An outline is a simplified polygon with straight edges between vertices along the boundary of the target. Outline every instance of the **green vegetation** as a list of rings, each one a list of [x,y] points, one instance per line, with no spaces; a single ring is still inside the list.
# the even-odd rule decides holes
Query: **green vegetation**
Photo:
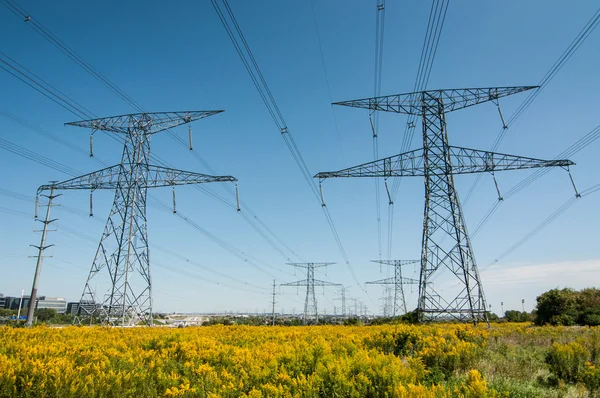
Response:
[[[536,325],[563,325],[567,326],[574,325],[585,325],[596,326],[600,325],[600,289],[590,288],[579,291],[567,288],[561,290],[554,289],[544,293],[537,298],[537,307],[535,321]]]

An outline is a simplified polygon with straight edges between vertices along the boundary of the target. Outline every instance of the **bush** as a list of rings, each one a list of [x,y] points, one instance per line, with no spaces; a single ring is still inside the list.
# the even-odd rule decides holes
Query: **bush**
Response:
[[[7,317],[15,315],[15,313],[13,310],[2,308],[0,308],[0,316],[5,317]]]
[[[402,357],[407,356],[412,356],[418,351],[422,348],[422,344],[420,336],[416,332],[412,331],[404,331],[398,333],[394,335],[394,346],[393,351],[394,355]]]
[[[522,312],[515,310],[509,310],[505,312],[505,317],[508,322],[529,322],[533,319],[532,315],[526,312]]]
[[[572,289],[566,288],[561,290],[557,289],[553,289],[540,295],[536,300],[537,304],[536,308],[537,310],[536,325],[543,325],[547,324],[558,325],[570,325],[574,324],[577,318],[577,313],[575,297],[575,293]]]
[[[48,322],[50,321],[57,316],[57,313],[55,309],[51,308],[44,308],[36,310],[35,314],[39,322]]]
[[[584,372],[582,377],[582,381],[585,386],[590,392],[592,396],[596,396],[596,392],[600,389],[600,369],[591,363],[586,361]]]
[[[583,380],[586,363],[588,357],[588,353],[584,347],[577,342],[573,342],[564,344],[554,343],[552,347],[546,356],[545,361],[549,366],[550,370],[558,379],[568,383],[576,383]]]
[[[561,290],[554,289],[544,293],[537,298],[537,314],[535,322],[539,326],[547,324],[568,326],[575,325],[585,325],[596,326],[600,325],[600,290],[593,288],[585,289],[581,291],[575,291],[572,289],[566,288]]]
[[[462,385],[459,390],[461,395],[468,398],[484,398],[488,397],[488,389],[486,380],[482,376],[478,371],[473,369],[474,370],[469,371],[466,378],[465,384]]]

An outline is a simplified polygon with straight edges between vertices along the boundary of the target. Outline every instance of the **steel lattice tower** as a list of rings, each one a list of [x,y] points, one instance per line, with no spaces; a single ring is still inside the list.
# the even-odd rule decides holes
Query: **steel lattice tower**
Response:
[[[283,284],[281,286],[307,286],[303,318],[304,324],[310,317],[314,317],[315,321],[318,321],[317,301],[314,290],[315,286],[342,286],[339,284],[314,279],[314,272],[315,268],[325,267],[336,263],[322,262],[324,263],[310,263],[287,263],[295,267],[304,268],[307,270],[307,279]]]
[[[342,308],[341,307],[342,312],[341,316],[345,316],[347,315],[346,296],[346,292],[348,288],[342,285],[340,289],[340,296],[342,297],[332,299],[335,300],[341,300]]]
[[[82,294],[77,316],[80,323],[84,318],[99,317],[103,323],[130,325],[140,321],[152,326],[152,288],[146,214],[147,188],[214,182],[237,181],[233,176],[212,176],[163,167],[150,164],[150,143],[153,134],[222,112],[218,111],[187,111],[185,112],[143,113],[133,114],[67,123],[66,125],[91,128],[93,133],[101,130],[125,136],[121,162],[113,166],[68,180],[40,187],[38,192],[51,189],[59,190],[82,189],[93,191],[99,189],[115,190],[114,201]],[[102,283],[102,296],[98,297],[94,287]]]
[[[394,285],[394,290],[392,316],[395,316],[405,314],[407,311],[403,286],[405,284],[419,284],[419,281],[411,278],[403,278],[401,268],[405,265],[415,264],[420,262],[420,260],[372,260],[372,262],[393,266],[394,268],[394,277],[365,283],[369,284],[390,285]]]
[[[422,118],[423,138],[423,148],[337,171],[319,173],[314,177],[322,180],[335,177],[384,177],[423,176],[425,181],[425,202],[419,287],[418,316],[420,320],[429,320],[453,318],[463,321],[487,321],[485,297],[458,196],[454,184],[454,174],[461,174],[488,172],[557,166],[567,168],[575,163],[568,160],[543,160],[453,146],[449,144],[445,118],[446,113],[491,101],[497,103],[499,98],[536,88],[535,86],[505,87],[433,90],[339,102],[334,104],[378,111],[417,115]],[[440,295],[431,286],[432,277],[445,269],[450,271],[459,281],[458,288]]]

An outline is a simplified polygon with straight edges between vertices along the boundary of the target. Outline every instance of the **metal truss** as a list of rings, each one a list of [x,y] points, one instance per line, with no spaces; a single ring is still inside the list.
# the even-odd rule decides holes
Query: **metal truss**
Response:
[[[569,160],[544,160],[460,147],[448,146],[449,170],[437,170],[444,173],[455,174],[464,174],[516,170],[531,168],[554,167],[568,167],[575,164]],[[424,149],[422,148],[341,170],[333,172],[321,172],[314,176],[322,180],[327,178],[342,177],[392,177],[425,176],[426,172],[424,159]]]
[[[422,97],[437,98],[444,103],[444,112],[446,113],[472,106],[489,101],[496,101],[500,98],[539,87],[540,86],[516,86],[514,87],[472,88],[454,89],[446,89],[434,90],[368,98],[333,103],[337,105],[368,109],[372,111],[381,111],[408,114],[412,114],[422,116]]]
[[[405,265],[415,264],[420,262],[420,260],[372,260],[372,262],[393,266],[394,268],[394,277],[368,282],[365,284],[394,285],[394,292],[392,316],[402,315],[407,312],[405,297],[403,286],[405,284],[419,284],[419,281],[411,278],[403,278],[402,274],[401,267]]]
[[[343,286],[340,284],[323,281],[314,279],[314,269],[334,264],[325,262],[317,263],[308,263],[288,263],[288,265],[301,268],[306,268],[307,272],[307,279],[283,284],[280,286],[305,286],[307,287],[304,311],[303,318],[303,322],[306,323],[309,318],[314,317],[315,321],[318,322],[318,317],[317,304],[314,287],[317,286]]]
[[[181,185],[197,184],[213,182],[233,182],[237,180],[230,176],[214,176],[151,165],[146,165],[146,172],[148,176],[146,183],[142,188],[152,188]],[[40,191],[49,189],[53,187],[61,190],[86,189],[90,190],[105,189],[111,190],[116,189],[121,182],[120,177],[132,165],[118,164],[120,165],[111,166],[104,169],[83,175],[75,178],[51,185],[44,185],[39,188]]]
[[[342,285],[340,289],[340,297],[338,298],[334,298],[333,300],[339,300],[341,301],[342,309],[341,307],[342,312],[341,314],[342,316],[346,316],[347,315],[346,298],[346,290],[349,289]]]
[[[451,146],[449,145],[445,117],[446,113],[490,101],[497,104],[499,98],[535,88],[534,86],[434,90],[340,102],[335,104],[380,111],[421,115],[423,131],[423,148],[337,171],[319,173],[314,177],[321,179],[340,177],[383,177],[423,176],[425,181],[425,204],[421,256],[421,270],[419,284],[418,316],[421,321],[454,319],[473,322],[487,321],[485,297],[458,196],[454,183],[453,175],[546,167],[568,167],[575,164],[568,160],[544,160]],[[445,289],[443,297],[432,289],[433,275],[443,274],[444,269],[460,281],[455,289]]]
[[[66,125],[79,127],[90,128],[94,131],[100,130],[129,135],[132,130],[142,130],[146,136],[184,124],[223,112],[223,110],[212,110],[210,111],[192,111],[170,112],[142,113],[130,114],[65,123]]]
[[[77,318],[80,323],[93,318],[99,319],[106,324],[134,325],[140,322],[149,325],[153,325],[152,302],[152,287],[146,213],[147,188],[214,182],[237,181],[233,176],[213,176],[157,166],[149,165],[151,134],[215,114],[222,111],[194,111],[192,112],[142,113],[68,123],[70,125],[126,134],[121,163],[104,169],[50,185],[42,185],[37,191],[84,189],[91,190],[104,189],[115,190],[114,201],[81,297]],[[94,286],[99,286],[98,292]]]

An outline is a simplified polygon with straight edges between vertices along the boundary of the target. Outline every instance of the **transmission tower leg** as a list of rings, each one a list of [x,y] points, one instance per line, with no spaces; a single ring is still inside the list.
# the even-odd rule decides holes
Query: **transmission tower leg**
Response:
[[[424,321],[450,318],[471,322],[487,321],[485,299],[477,267],[453,179],[443,101],[436,93],[422,92],[425,187],[425,206],[418,311],[419,319]],[[445,289],[445,298],[437,295],[430,284],[432,277],[447,268],[459,281],[459,287],[453,290]],[[446,288],[456,280],[448,284],[442,280]]]

